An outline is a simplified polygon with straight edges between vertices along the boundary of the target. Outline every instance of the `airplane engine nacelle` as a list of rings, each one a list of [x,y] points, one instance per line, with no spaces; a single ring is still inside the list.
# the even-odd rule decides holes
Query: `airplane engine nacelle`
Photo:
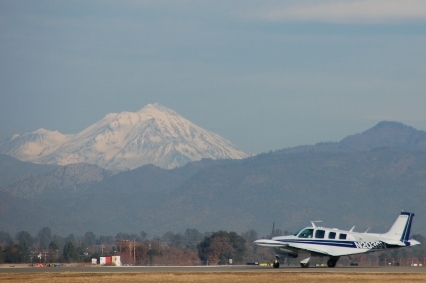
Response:
[[[297,258],[298,257],[298,253],[297,250],[293,250],[293,249],[287,247],[285,248],[276,248],[275,251],[278,254],[288,256],[293,258]]]

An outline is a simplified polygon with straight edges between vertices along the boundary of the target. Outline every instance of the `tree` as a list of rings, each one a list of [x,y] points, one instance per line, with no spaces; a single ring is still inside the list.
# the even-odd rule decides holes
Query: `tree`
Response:
[[[171,239],[171,246],[179,249],[183,249],[187,246],[185,240],[186,240],[182,234],[178,233],[179,234],[174,234]]]
[[[245,239],[241,236],[234,232],[219,231],[213,233],[210,237],[206,236],[203,241],[198,244],[197,246],[199,258],[203,261],[208,261],[212,264],[220,263],[225,264],[229,258],[235,259],[235,261],[242,261],[247,250],[246,243]]]
[[[244,233],[242,233],[242,235],[247,242],[251,244],[252,243],[256,240],[258,239],[258,235],[256,231],[253,229],[251,229],[249,230]]]
[[[27,254],[30,250],[33,244],[33,238],[29,232],[25,231],[21,231],[17,233],[15,239],[19,242],[18,246],[23,253]]]
[[[6,262],[4,261],[5,259],[5,253],[2,247],[0,245],[0,263]]]
[[[168,232],[164,234],[161,238],[163,241],[164,242],[171,242],[172,239],[174,235],[174,233],[170,231],[168,231]]]
[[[4,251],[4,262],[9,263],[19,263],[23,262],[25,253],[24,253],[19,245],[15,244],[11,244],[6,247]]]
[[[8,245],[12,243],[13,243],[12,239],[9,233],[2,231],[0,231],[0,243],[3,243]]]
[[[74,260],[75,262],[79,258],[77,250],[74,245],[71,241],[70,241],[66,243],[63,249],[63,257],[65,261],[70,262]]]
[[[54,234],[52,237],[52,241],[56,243],[58,246],[57,250],[62,250],[64,245],[65,245],[65,241],[64,237],[60,236],[61,235]]]
[[[59,249],[59,246],[56,241],[51,241],[49,244],[49,249],[52,249],[50,250],[55,251]]]
[[[96,244],[96,235],[92,232],[86,232],[83,238],[83,242],[87,248],[88,247],[89,247]]]
[[[96,242],[97,245],[106,244],[111,245],[109,244],[114,244],[116,242],[113,236],[99,236]]]
[[[75,246],[76,242],[76,239],[73,233],[69,234],[65,239],[66,244],[68,242],[69,242],[73,243]]]
[[[184,236],[187,241],[198,242],[202,241],[204,236],[203,234],[196,229],[189,229],[189,228],[185,230]]]
[[[185,242],[188,248],[192,249],[193,251],[197,251],[197,243],[202,241],[205,235],[204,235],[196,229],[191,229],[187,228],[184,234]],[[209,232],[209,234],[205,236],[209,236],[211,235]]]
[[[245,255],[247,249],[246,245],[246,241],[243,237],[239,235],[235,232],[229,232],[229,237],[230,243],[235,251],[233,255],[231,255],[234,260],[239,262],[243,261],[243,259]]]
[[[137,245],[135,248],[135,258],[137,262],[137,264],[141,265],[146,263],[147,258],[148,254],[148,248],[146,245],[142,244],[141,245]]]
[[[49,245],[52,240],[52,236],[51,231],[49,227],[43,227],[39,232],[37,237],[39,241],[40,245],[40,249],[44,250],[48,249]]]

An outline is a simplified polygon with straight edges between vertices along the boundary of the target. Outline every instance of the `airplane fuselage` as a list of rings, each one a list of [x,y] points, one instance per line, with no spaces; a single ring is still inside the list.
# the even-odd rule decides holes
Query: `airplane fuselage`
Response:
[[[340,256],[347,255],[352,255],[410,246],[420,244],[417,240],[409,239],[412,220],[415,214],[406,212],[402,212],[387,233],[380,234],[363,232],[365,233],[354,232],[353,228],[349,231],[332,228],[317,227],[313,221],[311,226],[300,230],[293,235],[275,237],[271,239],[260,239],[253,242],[259,246],[272,247],[278,254],[282,254],[294,257],[306,257],[301,262],[301,266],[305,267],[309,266],[309,258],[312,256],[328,256],[330,260],[326,263],[330,267],[334,267]],[[274,267],[280,266],[275,260]]]
[[[320,255],[336,256],[349,255],[371,252],[399,247],[398,245],[386,244],[380,235],[353,232],[342,230],[333,229],[318,227],[307,227],[300,232],[307,230],[312,230],[312,237],[300,237],[300,235],[281,236],[275,237],[270,240],[266,240],[262,243],[256,243],[261,246],[270,246],[274,247],[276,252],[282,254],[287,254],[296,258],[300,250],[305,250]],[[278,247],[275,246],[276,242],[280,242],[286,246]]]

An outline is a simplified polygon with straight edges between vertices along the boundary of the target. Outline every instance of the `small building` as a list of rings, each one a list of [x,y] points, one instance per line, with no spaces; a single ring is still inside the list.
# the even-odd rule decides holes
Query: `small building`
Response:
[[[99,263],[102,267],[102,265],[113,266],[121,266],[121,260],[120,256],[108,256],[104,257],[100,257],[100,263]]]
[[[112,256],[111,259],[112,265],[117,266],[121,266],[121,260],[120,256]]]

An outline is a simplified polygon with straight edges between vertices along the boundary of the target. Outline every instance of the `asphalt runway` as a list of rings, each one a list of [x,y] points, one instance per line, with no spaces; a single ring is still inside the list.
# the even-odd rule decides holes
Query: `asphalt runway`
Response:
[[[275,269],[271,267],[265,267],[245,265],[239,266],[156,266],[136,266],[114,267],[99,266],[75,267],[46,267],[42,268],[38,267],[4,267],[0,268],[0,273],[61,273],[65,272],[76,273],[181,273],[195,273],[228,272],[232,273],[237,272],[288,272],[333,273],[426,273],[426,267],[337,267],[333,268],[323,267],[312,267],[308,268],[292,267],[282,267]]]

